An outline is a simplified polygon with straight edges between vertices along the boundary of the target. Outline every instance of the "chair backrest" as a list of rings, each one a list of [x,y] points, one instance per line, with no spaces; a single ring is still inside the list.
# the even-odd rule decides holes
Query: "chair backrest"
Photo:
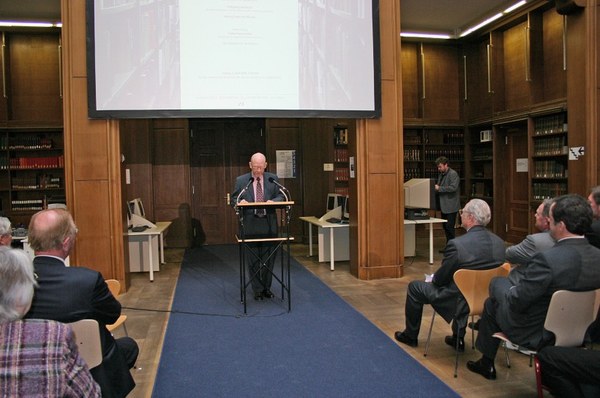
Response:
[[[574,347],[579,346],[583,344],[586,332],[589,326],[594,320],[597,314],[596,297],[600,294],[599,290],[579,291],[557,290],[552,296],[547,313],[544,325],[545,329],[555,334],[555,346]]]
[[[120,283],[118,280],[114,279],[108,279],[104,282],[106,282],[111,293],[116,299],[120,293]]]
[[[87,364],[89,369],[91,369],[99,365],[103,361],[99,327],[99,323],[95,320],[91,319],[83,319],[69,324],[72,328],[74,332],[77,345],[80,354]]]
[[[495,268],[484,270],[464,269],[460,269],[455,272],[453,277],[455,283],[468,304],[470,310],[469,315],[481,315],[483,311],[483,306],[485,301],[489,296],[489,284],[492,278],[497,277],[503,277],[507,276],[510,268],[507,269],[506,263]]]

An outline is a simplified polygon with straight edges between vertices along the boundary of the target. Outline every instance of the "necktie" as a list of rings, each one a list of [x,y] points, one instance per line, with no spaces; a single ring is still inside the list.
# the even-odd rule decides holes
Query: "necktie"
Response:
[[[256,196],[255,201],[258,202],[264,202],[264,195],[263,188],[261,182],[261,178],[257,176],[256,182],[257,180],[256,191]],[[260,217],[264,216],[265,214],[265,209],[257,209],[256,211],[256,215]]]

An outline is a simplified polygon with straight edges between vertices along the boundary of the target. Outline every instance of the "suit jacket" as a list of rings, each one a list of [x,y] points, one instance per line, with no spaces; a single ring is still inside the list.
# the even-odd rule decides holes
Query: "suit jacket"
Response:
[[[506,248],[506,261],[510,262],[513,267],[508,277],[512,284],[514,285],[518,284],[518,282],[524,275],[528,264],[536,253],[546,250],[554,246],[555,242],[548,231],[529,235],[520,243]]]
[[[36,256],[33,261],[38,286],[35,290],[32,306],[24,318],[47,319],[67,323],[83,319],[96,319],[99,323],[101,342],[103,353],[103,359],[102,364],[90,370],[92,374],[101,387],[103,397],[124,397],[134,388],[135,384],[124,358],[118,349],[114,338],[106,328],[106,324],[114,323],[118,318],[121,312],[121,305],[110,292],[106,283],[100,273],[83,267],[66,267],[60,259],[49,256]]]
[[[456,213],[460,208],[460,191],[459,187],[460,179],[458,174],[454,169],[449,168],[446,173],[441,174],[438,176],[437,183],[440,186],[437,195],[439,199],[440,209],[442,213]]]
[[[505,278],[495,278],[490,285],[490,294],[498,303],[496,319],[502,331],[515,343],[536,349],[551,341],[550,332],[544,332],[543,326],[552,294],[558,290],[566,290],[585,291],[600,288],[600,250],[589,244],[586,239],[571,238],[561,240],[553,247],[542,252],[537,253],[527,267],[525,276],[516,286],[512,286]]]
[[[594,246],[598,248],[600,248],[600,220],[594,220],[592,223],[590,230],[585,235],[589,242]]]
[[[267,208],[266,217],[256,217],[254,209],[243,209],[244,234],[246,238],[255,237],[268,237],[277,235],[277,217],[275,209],[271,208]],[[233,206],[244,198],[247,202],[255,202],[254,186],[255,182],[250,185],[247,190],[243,191],[252,176],[252,173],[247,173],[237,177],[233,193],[231,197],[231,205]],[[264,201],[270,200],[275,201],[284,201],[285,197],[276,185],[268,180],[271,178],[278,182],[278,176],[272,173],[265,172],[263,178],[263,188]]]
[[[468,306],[459,291],[453,279],[454,272],[460,269],[488,269],[501,265],[505,260],[505,248],[503,240],[482,226],[477,225],[473,227],[465,234],[449,241],[445,249],[441,266],[434,274],[432,283],[438,287],[436,297],[432,297],[431,304],[438,313],[449,323],[456,314],[457,318],[466,317],[469,311]]]

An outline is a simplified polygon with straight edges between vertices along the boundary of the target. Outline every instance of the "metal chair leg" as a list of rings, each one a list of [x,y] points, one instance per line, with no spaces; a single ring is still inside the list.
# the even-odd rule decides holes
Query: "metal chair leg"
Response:
[[[427,354],[430,342],[435,316],[436,314],[434,309],[433,313],[429,330],[425,349],[424,356],[427,356]]]

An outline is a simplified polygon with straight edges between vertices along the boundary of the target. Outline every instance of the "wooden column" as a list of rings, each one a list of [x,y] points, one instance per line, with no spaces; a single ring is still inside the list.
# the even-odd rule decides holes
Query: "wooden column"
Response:
[[[400,1],[388,0],[381,0],[379,4],[381,69],[382,115],[381,119],[366,119],[358,122],[355,149],[357,178],[351,181],[350,196],[358,198],[357,218],[353,219],[350,227],[351,253],[351,272],[360,279],[394,278],[402,276],[402,265],[404,257],[403,199],[403,134],[400,30]]]
[[[62,35],[63,92],[65,172],[67,204],[74,217],[79,230],[75,250],[71,256],[71,264],[85,266],[101,272],[105,278],[115,278],[128,285],[126,278],[123,211],[120,158],[119,121],[93,120],[88,119],[87,106],[86,27],[85,0],[61,0],[62,20],[63,24]]]

